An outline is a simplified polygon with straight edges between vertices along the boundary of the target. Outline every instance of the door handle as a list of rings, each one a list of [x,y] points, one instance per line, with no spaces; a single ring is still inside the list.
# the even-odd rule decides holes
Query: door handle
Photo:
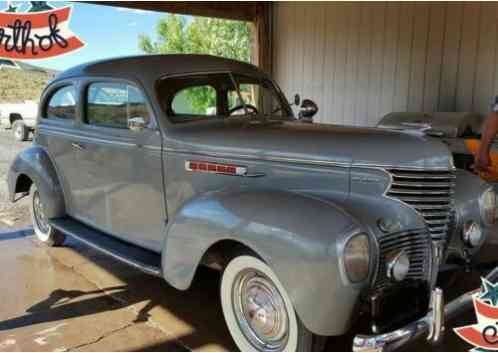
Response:
[[[71,142],[71,146],[75,149],[79,150],[83,150],[85,149],[84,146],[81,145],[81,144],[73,142],[72,144]]]

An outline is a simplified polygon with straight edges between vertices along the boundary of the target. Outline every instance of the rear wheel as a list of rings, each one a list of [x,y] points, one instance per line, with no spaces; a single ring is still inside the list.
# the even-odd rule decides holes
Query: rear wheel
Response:
[[[29,129],[24,123],[22,120],[17,120],[13,123],[12,127],[15,139],[18,141],[25,141],[28,139],[29,135]]]
[[[31,199],[30,206],[33,226],[35,234],[40,242],[49,246],[58,246],[62,245],[65,239],[65,235],[52,227],[49,222],[45,214],[44,206],[41,199],[40,195],[34,183],[31,192]]]
[[[322,348],[323,339],[319,338],[306,329],[297,316],[289,296],[287,292],[270,267],[257,257],[250,255],[240,255],[231,260],[223,272],[221,283],[221,303],[225,319],[230,332],[239,349],[243,351],[309,351]]]

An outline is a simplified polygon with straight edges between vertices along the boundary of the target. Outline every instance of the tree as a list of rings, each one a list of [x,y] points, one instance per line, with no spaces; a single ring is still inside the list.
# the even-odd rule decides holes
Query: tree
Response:
[[[141,34],[139,38],[139,46],[142,51],[148,54],[208,54],[237,60],[246,62],[250,62],[251,56],[251,32],[249,24],[244,22],[201,17],[195,17],[189,22],[185,16],[173,15],[168,15],[157,23],[157,40],[153,41],[149,36]],[[185,91],[184,97],[196,113],[202,113],[214,105],[215,97],[212,92],[204,87],[196,87]]]
[[[169,15],[159,21],[157,28],[157,39],[155,42],[147,35],[141,34],[139,38],[139,46],[142,51],[149,54],[172,54],[177,53],[208,54],[237,60],[246,62],[250,62],[251,56],[251,32],[249,24],[245,22],[202,17],[194,17],[191,21],[187,21],[187,17],[176,15]]]

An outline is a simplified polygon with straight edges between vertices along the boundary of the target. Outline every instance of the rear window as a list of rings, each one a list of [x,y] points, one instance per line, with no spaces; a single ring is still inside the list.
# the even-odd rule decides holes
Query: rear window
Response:
[[[55,119],[74,120],[76,111],[76,92],[74,86],[71,85],[60,88],[53,94],[48,103],[46,108],[45,117],[51,119]]]
[[[88,87],[87,94],[86,122],[91,125],[101,126],[115,128],[128,129],[128,119],[142,117],[147,124],[150,119],[144,97],[138,88],[129,84],[121,83],[116,83],[101,82],[92,84]]]

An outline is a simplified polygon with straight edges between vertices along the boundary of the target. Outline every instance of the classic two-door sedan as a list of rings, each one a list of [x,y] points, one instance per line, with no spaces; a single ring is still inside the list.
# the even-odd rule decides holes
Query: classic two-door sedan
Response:
[[[319,349],[325,337],[343,335],[360,316],[370,322],[368,332],[360,332],[354,341],[353,349],[392,349],[423,334],[437,342],[444,327],[443,291],[436,286],[439,269],[446,262],[468,262],[478,253],[495,218],[495,192],[484,182],[467,172],[455,170],[451,154],[443,144],[427,136],[379,129],[346,127],[309,123],[318,108],[312,101],[294,98],[299,120],[282,92],[270,77],[252,65],[209,56],[195,55],[165,55],[122,58],[85,64],[66,71],[48,85],[41,99],[37,130],[33,145],[20,153],[11,166],[8,178],[11,200],[30,193],[34,228],[39,240],[49,245],[60,246],[68,235],[152,275],[160,276],[177,289],[188,289],[200,264],[222,270],[220,293],[223,312],[232,337],[240,349],[266,351],[305,351]],[[461,306],[450,302],[445,315],[449,315]]]

